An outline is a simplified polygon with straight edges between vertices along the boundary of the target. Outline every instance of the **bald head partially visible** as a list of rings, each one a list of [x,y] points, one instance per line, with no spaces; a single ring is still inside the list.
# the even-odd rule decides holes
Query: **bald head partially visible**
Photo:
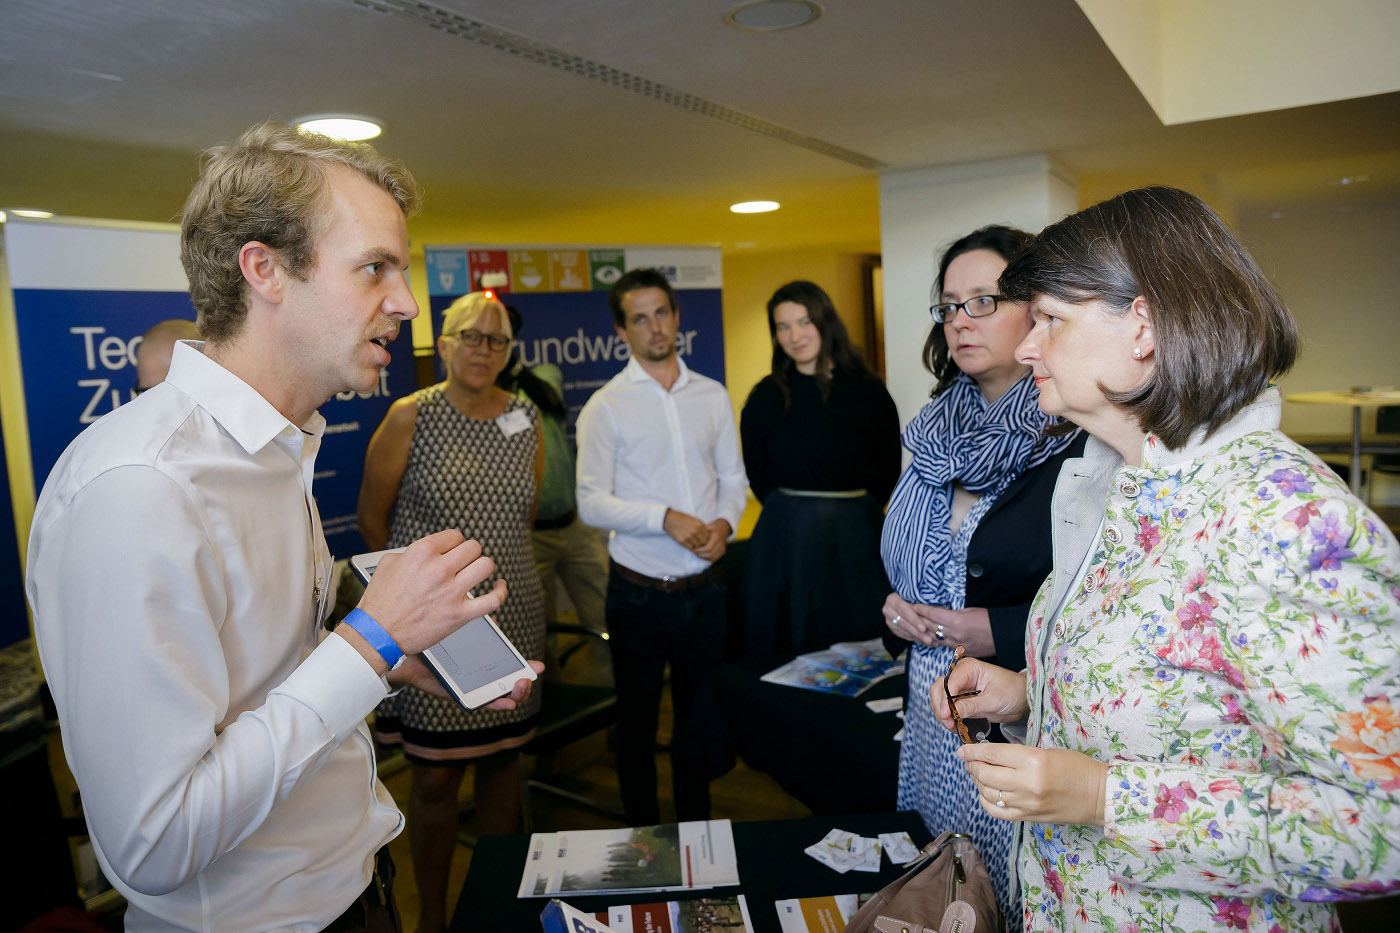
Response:
[[[182,340],[199,340],[203,337],[194,322],[186,319],[167,319],[156,324],[146,331],[136,351],[137,392],[145,391],[164,381],[169,370],[175,342]]]

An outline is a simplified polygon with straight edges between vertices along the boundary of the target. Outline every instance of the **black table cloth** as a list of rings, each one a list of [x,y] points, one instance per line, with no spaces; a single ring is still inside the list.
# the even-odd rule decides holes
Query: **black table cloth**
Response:
[[[732,825],[741,885],[700,891],[566,898],[569,905],[586,912],[602,911],[613,905],[744,894],[755,933],[777,933],[780,929],[774,901],[790,898],[875,892],[903,874],[882,855],[880,873],[850,871],[842,875],[806,855],[803,849],[819,841],[832,827],[870,837],[887,832],[907,831],[919,848],[931,840],[916,812],[889,812],[815,816],[796,820],[736,822]],[[540,930],[539,915],[549,900],[545,898],[520,899],[516,896],[529,846],[529,835],[484,837],[479,841],[449,929],[455,933],[521,933]]]
[[[904,695],[908,678],[902,674],[882,680],[855,699],[761,681],[764,671],[732,663],[716,672],[716,688],[735,750],[751,768],[769,773],[781,786],[815,813],[887,812],[895,809],[900,745],[892,739],[904,723],[894,712],[874,714],[864,704],[868,700]]]

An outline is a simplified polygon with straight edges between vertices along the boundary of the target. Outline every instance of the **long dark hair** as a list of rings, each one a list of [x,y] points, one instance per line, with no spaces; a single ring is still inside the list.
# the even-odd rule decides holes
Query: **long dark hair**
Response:
[[[789,302],[798,304],[806,309],[821,338],[821,349],[816,368],[816,383],[824,399],[829,395],[831,378],[837,372],[856,377],[871,377],[869,370],[854,349],[847,331],[827,293],[815,283],[797,279],[778,288],[767,302],[767,320],[773,347],[770,374],[782,393],[785,407],[790,397],[789,377],[796,365],[777,342],[774,313],[777,306]]]
[[[965,235],[948,246],[940,258],[937,276],[932,294],[933,303],[941,300],[946,272],[952,261],[961,255],[978,250],[990,250],[1010,262],[1032,241],[1032,235],[1019,229],[1001,225],[989,225]],[[951,356],[943,325],[934,323],[923,347],[923,362],[926,368],[937,380],[929,396],[937,396],[962,372]]]

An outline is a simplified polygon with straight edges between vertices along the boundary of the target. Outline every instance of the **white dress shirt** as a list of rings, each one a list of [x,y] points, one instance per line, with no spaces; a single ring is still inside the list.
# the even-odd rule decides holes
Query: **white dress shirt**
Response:
[[[58,710],[66,756],[78,781],[97,859],[105,875],[130,902],[125,923],[130,930],[319,930],[342,912],[368,885],[374,852],[401,829],[402,818],[376,777],[373,750],[363,721],[388,687],[347,641],[323,633],[331,563],[310,490],[325,421],[318,413],[300,429],[277,412],[260,394],[188,343],[176,345],[167,381],[89,427],[70,445],[50,474],[37,505],[29,544],[27,586],[41,658]]]
[[[736,531],[744,509],[747,486],[729,394],[720,383],[692,371],[678,358],[680,376],[668,392],[634,360],[589,399],[578,418],[577,504],[580,517],[587,525],[610,530],[609,553],[616,562],[651,577],[686,577],[703,571],[711,564],[677,542],[662,529],[668,507],[694,516],[707,523],[722,518]]]

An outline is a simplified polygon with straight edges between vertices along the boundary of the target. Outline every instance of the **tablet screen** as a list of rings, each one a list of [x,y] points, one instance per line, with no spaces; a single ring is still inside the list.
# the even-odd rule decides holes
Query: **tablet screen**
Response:
[[[438,643],[432,651],[443,675],[456,684],[463,693],[468,693],[486,684],[517,672],[522,668],[517,656],[484,618],[473,620]]]

